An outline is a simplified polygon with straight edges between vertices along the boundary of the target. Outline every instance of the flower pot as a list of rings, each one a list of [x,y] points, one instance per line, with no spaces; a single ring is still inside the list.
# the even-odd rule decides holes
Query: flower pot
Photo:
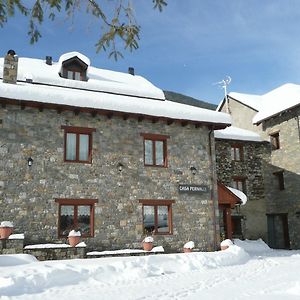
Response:
[[[193,252],[193,249],[189,248],[184,248],[183,251],[184,249],[184,253],[189,253]]]
[[[229,248],[229,246],[227,245],[221,245],[221,250],[225,250]]]
[[[80,236],[69,236],[68,239],[68,241],[71,247],[75,247],[76,245],[80,243]]]
[[[0,227],[0,239],[6,239],[12,234],[13,230],[13,228],[11,227]]]
[[[153,243],[151,242],[143,242],[143,249],[146,251],[151,251],[153,247]]]

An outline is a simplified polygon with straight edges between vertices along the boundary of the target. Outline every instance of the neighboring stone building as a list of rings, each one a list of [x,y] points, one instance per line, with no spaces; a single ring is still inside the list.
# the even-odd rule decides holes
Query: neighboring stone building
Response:
[[[232,237],[243,239],[255,239],[262,238],[267,241],[267,224],[264,180],[264,163],[270,154],[270,150],[269,143],[263,141],[257,133],[231,126],[223,130],[215,130],[216,161],[217,173],[218,180],[226,186],[242,191],[247,197],[247,202],[243,205],[235,205],[231,213],[232,225]],[[225,226],[225,237],[229,237]]]
[[[262,139],[270,142],[270,155],[263,160],[264,172],[264,181],[266,205],[266,212],[268,224],[268,242],[271,247],[278,248],[285,248],[300,249],[300,203],[299,199],[300,191],[300,124],[299,120],[300,110],[300,85],[292,84],[286,84],[262,96],[233,93],[228,94],[228,102],[225,98],[219,105],[218,110],[225,112],[229,110],[232,117],[232,125],[242,128],[254,130],[260,135]]]
[[[193,240],[199,249],[212,250],[219,248],[219,227],[213,130],[222,129],[230,125],[230,117],[226,114],[167,101],[162,91],[140,76],[103,70],[92,67],[88,58],[77,52],[62,55],[56,64],[48,56],[46,61],[20,57],[16,84],[0,82],[0,199],[1,209],[0,220],[14,221],[15,232],[25,233],[25,244],[33,243],[63,241],[72,228],[80,229],[89,249],[100,250],[140,247],[140,242],[146,234],[154,234],[156,243],[162,245],[168,250],[180,251],[186,241]],[[3,69],[3,59],[0,59],[0,69]]]

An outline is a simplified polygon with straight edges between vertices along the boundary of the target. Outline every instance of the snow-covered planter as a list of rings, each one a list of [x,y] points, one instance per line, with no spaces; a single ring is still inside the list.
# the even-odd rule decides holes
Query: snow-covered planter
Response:
[[[148,236],[147,238],[146,236],[142,242],[144,251],[145,250],[146,251],[151,251],[153,247],[153,244],[154,240],[152,236]]]
[[[78,231],[72,230],[71,232],[70,230],[68,237],[68,241],[71,247],[75,247],[76,245],[80,243],[81,234],[80,231]]]
[[[187,242],[184,246],[183,251],[184,249],[184,253],[188,253],[193,251],[193,249],[195,246],[194,242],[192,241]]]
[[[9,221],[2,221],[0,224],[0,239],[6,239],[12,234],[13,230],[13,223]]]
[[[223,240],[220,245],[221,249],[221,250],[225,250],[229,248],[229,247],[233,245],[233,242],[229,239],[225,239],[227,240]]]

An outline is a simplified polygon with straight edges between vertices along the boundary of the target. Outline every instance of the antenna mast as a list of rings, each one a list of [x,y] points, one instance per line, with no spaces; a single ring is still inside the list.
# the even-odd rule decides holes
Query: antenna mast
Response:
[[[224,79],[217,83],[224,89],[225,99],[226,107],[226,111],[229,115],[230,111],[229,106],[229,102],[227,94],[227,87],[231,82],[231,78],[230,76],[226,76],[226,79]]]

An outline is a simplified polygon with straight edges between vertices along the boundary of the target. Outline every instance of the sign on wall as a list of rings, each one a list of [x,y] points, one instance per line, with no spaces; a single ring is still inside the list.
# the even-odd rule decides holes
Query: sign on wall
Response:
[[[191,193],[195,194],[200,193],[204,193],[209,192],[209,190],[208,186],[200,185],[194,185],[184,184],[180,184],[178,187],[179,194],[180,193]]]

